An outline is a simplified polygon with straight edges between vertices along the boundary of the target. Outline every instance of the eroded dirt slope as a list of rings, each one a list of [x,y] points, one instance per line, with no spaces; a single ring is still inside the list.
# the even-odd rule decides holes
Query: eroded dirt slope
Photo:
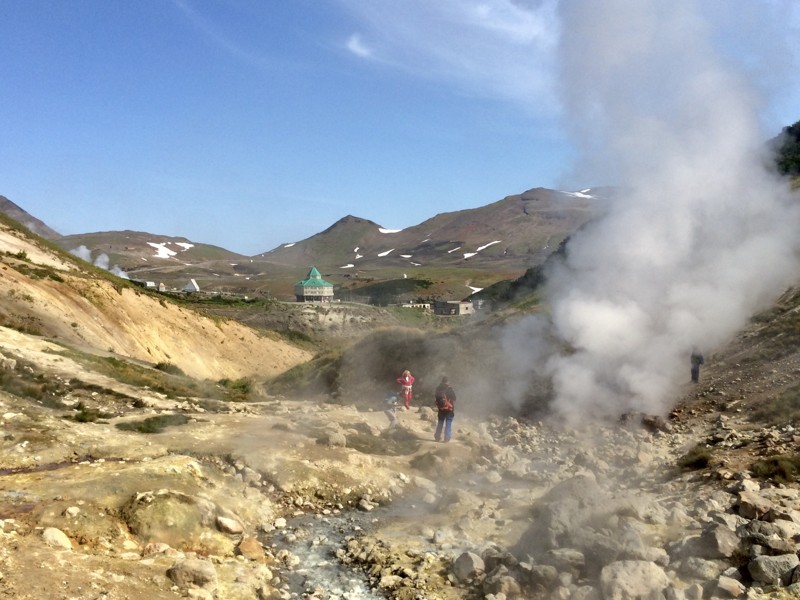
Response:
[[[309,352],[231,320],[207,316],[174,304],[164,299],[82,269],[74,262],[49,249],[46,245],[5,224],[0,224],[0,323],[15,329],[59,340],[84,349],[111,353],[155,364],[171,363],[192,377],[215,380],[251,376],[271,377],[309,359]]]

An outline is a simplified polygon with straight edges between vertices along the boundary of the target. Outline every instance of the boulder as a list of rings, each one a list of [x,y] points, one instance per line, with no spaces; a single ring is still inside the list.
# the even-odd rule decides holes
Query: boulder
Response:
[[[122,509],[122,516],[132,532],[138,536],[146,543],[161,542],[181,550],[205,549],[209,553],[221,555],[232,555],[234,547],[233,542],[224,534],[217,530],[216,505],[205,498],[186,494],[178,491],[166,489],[135,494]]]
[[[739,550],[741,543],[739,536],[733,531],[724,525],[713,523],[705,527],[697,541],[696,550],[695,554],[703,558],[709,559],[730,558]]]
[[[635,598],[648,598],[655,597],[664,592],[668,585],[668,578],[663,569],[654,563],[643,561],[618,561],[605,566],[601,572],[600,581],[604,600],[629,600]]]
[[[773,584],[777,582],[784,584],[788,584],[796,567],[800,564],[800,560],[796,554],[785,554],[777,556],[759,556],[749,562],[747,566],[749,572],[754,581],[766,584]]]
[[[529,576],[530,582],[548,589],[554,586],[558,581],[559,572],[554,566],[548,565],[533,565],[530,569]]]
[[[772,502],[755,492],[747,491],[741,491],[738,496],[738,514],[749,519],[758,519],[762,516],[768,514],[774,507]]]
[[[459,581],[466,581],[474,577],[478,574],[484,572],[485,566],[483,559],[475,553],[469,552],[464,552],[456,559],[453,565],[453,573]]]
[[[318,443],[333,447],[346,447],[347,443],[346,435],[340,431],[326,431],[317,439]]]

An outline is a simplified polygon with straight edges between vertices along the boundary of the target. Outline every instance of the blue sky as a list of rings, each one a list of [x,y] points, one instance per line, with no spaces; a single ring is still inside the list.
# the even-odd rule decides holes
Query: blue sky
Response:
[[[570,189],[614,183],[593,172],[591,179],[573,163],[580,142],[560,101],[558,43],[569,43],[570,32],[561,30],[558,0],[47,0],[0,0],[0,193],[63,234],[129,229],[187,238],[251,255],[311,236],[349,213],[391,228],[409,227],[439,213],[480,206],[536,186]],[[765,137],[800,119],[798,6],[790,1],[711,0],[699,3],[712,18],[712,36],[757,90]],[[617,9],[631,0],[602,0]]]

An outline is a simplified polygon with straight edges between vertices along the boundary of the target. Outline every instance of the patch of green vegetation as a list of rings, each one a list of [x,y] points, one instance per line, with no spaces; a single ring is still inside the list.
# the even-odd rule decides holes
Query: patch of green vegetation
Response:
[[[685,454],[678,459],[677,464],[680,468],[690,470],[697,470],[705,468],[710,464],[713,457],[711,450],[706,445],[701,443],[696,445]]]
[[[486,288],[475,294],[476,298],[482,300],[494,309],[499,308],[513,302],[520,308],[533,306],[539,303],[541,289],[545,282],[546,263],[528,269],[522,276],[514,280],[501,281]],[[558,256],[565,253],[566,239],[554,254]]]
[[[132,431],[147,434],[159,433],[163,432],[166,427],[183,425],[189,422],[189,417],[183,414],[166,414],[147,418],[141,421],[119,423],[115,425],[119,430]]]
[[[299,365],[283,373],[266,384],[264,389],[270,394],[294,397],[321,394],[334,394],[338,388],[338,376],[341,369],[342,353],[337,350],[331,350],[315,357],[310,361]]]
[[[185,374],[178,366],[171,363],[162,361],[156,364],[155,367],[156,369],[164,372],[169,374],[185,376]]]
[[[241,295],[225,294],[214,294],[192,293],[190,294],[178,294],[169,296],[174,300],[176,304],[191,306],[202,306],[224,308],[246,308],[251,309],[256,308],[268,311],[276,307],[277,301],[270,298],[245,298]]]
[[[41,322],[37,317],[20,315],[8,315],[0,314],[0,325],[20,332],[21,333],[32,335],[42,335],[43,333]]]
[[[431,287],[433,283],[430,279],[407,278],[401,278],[369,284],[355,289],[345,290],[339,289],[335,290],[336,296],[347,299],[349,295],[368,299],[369,304],[377,306],[385,306],[398,303],[401,295],[416,294]]]
[[[44,267],[24,262],[13,262],[8,265],[19,273],[31,279],[51,279],[55,281],[64,281],[64,278],[60,275],[51,267]],[[17,254],[13,256],[17,259]]]
[[[38,404],[48,408],[59,409],[65,408],[61,400],[65,390],[62,384],[56,381],[49,380],[41,374],[37,375],[30,364],[25,361],[18,359],[14,370],[0,369],[0,388],[7,393],[18,397],[34,401]]]
[[[795,454],[782,455],[770,457],[753,463],[750,469],[754,476],[760,479],[771,480],[780,483],[790,483],[798,481],[798,473],[800,473],[800,454],[794,453]]]
[[[231,401],[245,401],[249,399],[253,389],[253,381],[249,378],[243,378],[232,380],[226,378],[219,380],[218,385],[225,389],[227,392],[227,399]]]
[[[99,419],[108,419],[115,415],[107,413],[95,408],[89,408],[81,401],[75,406],[77,413],[68,417],[80,423],[96,422]]]
[[[776,166],[780,174],[795,176],[800,175],[800,120],[789,127],[784,127],[781,134],[777,139],[776,156]]]
[[[286,330],[279,332],[279,337],[295,345],[302,347],[315,347],[314,340],[309,336],[301,331],[291,330]]]
[[[437,318],[433,314],[432,310],[424,310],[412,308],[406,308],[398,306],[389,306],[386,309],[394,318],[401,325],[412,327],[432,327],[449,328],[454,324],[454,320]]]
[[[750,421],[768,426],[782,424],[800,422],[800,384],[795,384],[776,397],[768,399],[762,402],[750,413],[749,417]]]
[[[131,386],[149,389],[162,394],[169,398],[204,397],[214,400],[229,401],[241,401],[247,399],[242,397],[241,387],[233,386],[229,388],[210,381],[199,381],[185,375],[168,373],[161,369],[151,368],[112,356],[101,357],[66,347],[60,354],[78,362],[89,369]]]
[[[753,317],[750,321],[761,326],[757,329],[754,341],[758,344],[758,355],[760,360],[767,361],[779,360],[794,353],[800,345],[800,289],[795,288],[786,293],[772,308]]]

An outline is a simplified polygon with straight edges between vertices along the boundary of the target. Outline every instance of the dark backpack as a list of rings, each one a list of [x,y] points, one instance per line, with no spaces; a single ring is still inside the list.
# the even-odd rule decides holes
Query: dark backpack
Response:
[[[452,402],[448,397],[445,391],[440,391],[435,394],[435,400],[437,408],[442,411],[450,411],[454,410],[454,406]]]

